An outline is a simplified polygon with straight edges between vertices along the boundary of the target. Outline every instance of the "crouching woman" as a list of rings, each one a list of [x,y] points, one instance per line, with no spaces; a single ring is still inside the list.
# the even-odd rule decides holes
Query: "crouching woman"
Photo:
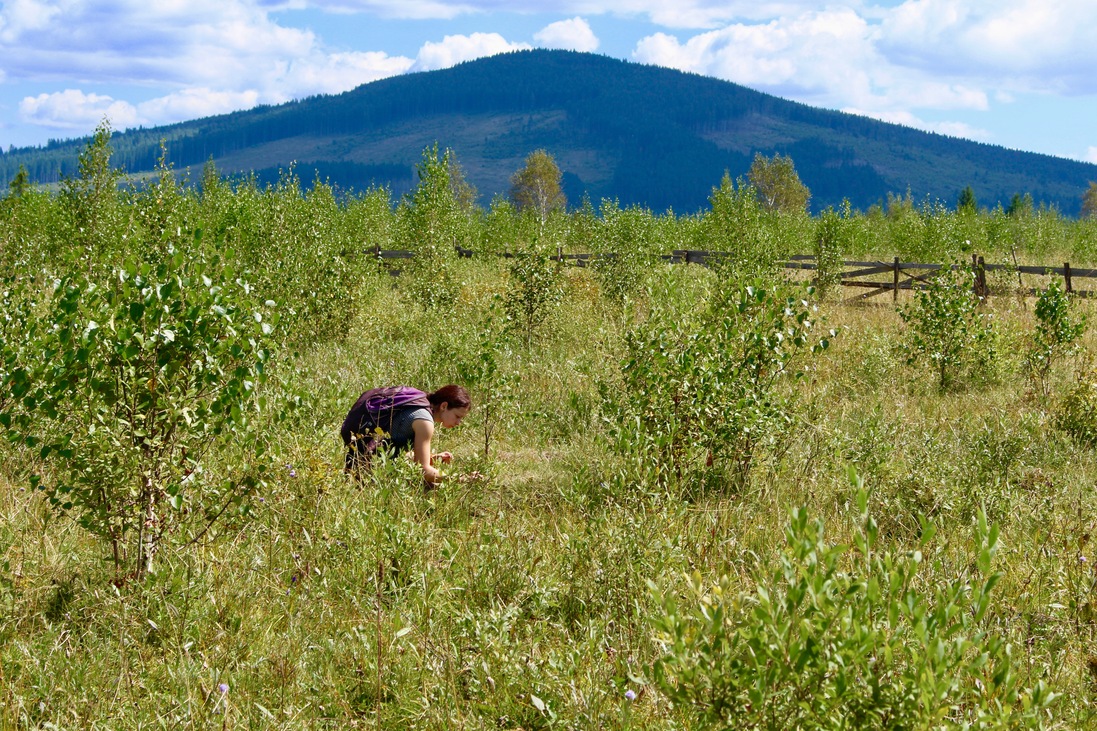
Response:
[[[346,448],[346,470],[355,476],[368,468],[373,453],[382,448],[398,453],[411,447],[414,461],[421,466],[425,482],[430,486],[438,483],[442,476],[436,465],[450,463],[453,455],[448,452],[432,454],[431,447],[436,423],[450,429],[460,424],[471,408],[471,401],[465,388],[451,383],[431,393],[404,386],[375,388],[363,393],[350,410],[341,428],[341,435]]]

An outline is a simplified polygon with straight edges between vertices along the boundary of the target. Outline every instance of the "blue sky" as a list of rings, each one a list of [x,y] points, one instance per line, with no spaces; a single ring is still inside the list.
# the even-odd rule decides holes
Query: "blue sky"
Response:
[[[519,48],[567,48],[682,69],[735,82],[793,100],[1013,148],[1097,162],[1097,2],[1092,0],[836,0],[830,3],[782,0],[362,0],[4,0],[0,2],[0,148],[43,144],[49,139],[87,135],[105,116],[115,129],[159,125],[318,94],[340,92],[370,81],[406,72],[443,68],[465,60]]]

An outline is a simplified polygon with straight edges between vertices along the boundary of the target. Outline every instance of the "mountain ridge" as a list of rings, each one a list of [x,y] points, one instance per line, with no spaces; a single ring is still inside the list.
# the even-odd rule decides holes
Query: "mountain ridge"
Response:
[[[423,149],[435,143],[452,150],[484,202],[507,189],[510,177],[531,150],[545,148],[557,159],[572,203],[581,195],[689,213],[707,206],[707,198],[726,170],[733,177],[745,174],[755,153],[790,155],[811,193],[814,210],[837,205],[846,197],[858,209],[884,202],[889,194],[938,199],[950,206],[964,187],[972,186],[981,205],[1007,204],[1014,194],[1025,194],[1074,216],[1089,181],[1097,179],[1097,165],[961,139],[786,100],[719,79],[587,53],[533,49],[469,61],[447,69],[389,77],[336,95],[320,96],[159,127],[114,133],[114,162],[134,176],[154,169],[164,139],[169,161],[180,171],[213,162],[220,174],[252,174],[267,182],[292,163],[307,182],[315,173],[346,190],[387,184],[397,196],[414,185],[414,171]],[[22,163],[34,182],[47,184],[75,174],[77,156],[89,137],[0,154],[0,176],[10,180]]]

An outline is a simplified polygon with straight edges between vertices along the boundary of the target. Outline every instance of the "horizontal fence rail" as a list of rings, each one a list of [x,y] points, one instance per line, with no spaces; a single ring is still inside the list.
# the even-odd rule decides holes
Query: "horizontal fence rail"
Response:
[[[889,292],[897,299],[899,290],[910,290],[926,287],[926,281],[936,272],[946,267],[957,269],[957,264],[950,265],[903,262],[896,256],[892,262],[872,261],[841,261],[840,282],[842,286],[868,288],[873,290],[852,299],[861,300]],[[1009,288],[1010,293],[1019,293],[1032,296],[1038,295],[1041,290],[1035,287],[1025,287],[1021,275],[1058,276],[1063,278],[1066,291],[1081,298],[1097,298],[1097,291],[1074,289],[1074,279],[1097,278],[1097,269],[1088,268],[1074,269],[1068,262],[1059,267],[1053,266],[997,264],[987,264],[981,256],[973,255],[971,267],[973,274],[973,288],[976,294],[983,297],[989,297],[991,293],[986,276],[987,272],[1001,272],[1018,276],[1018,286]],[[793,256],[785,265],[786,269],[818,270],[814,255]],[[866,277],[890,276],[890,281],[866,279]]]
[[[896,256],[891,262],[879,261],[843,261],[839,263],[841,286],[872,290],[854,297],[849,301],[861,301],[890,292],[896,300],[900,291],[924,288],[934,273],[946,267],[957,269],[958,265],[903,262]],[[973,275],[973,289],[978,296],[988,297],[991,293],[986,277],[987,272],[1001,272],[1018,277],[1018,286],[1009,288],[1009,292],[1037,296],[1041,290],[1035,287],[1025,287],[1021,275],[1062,276],[1067,292],[1082,298],[1097,298],[1097,290],[1076,290],[1073,285],[1076,279],[1097,278],[1097,268],[1074,268],[1068,263],[1058,266],[1026,265],[984,263],[983,257],[973,254],[971,268]],[[672,264],[695,264],[706,266],[731,256],[729,252],[718,252],[699,250],[675,250],[660,257],[664,262]],[[566,253],[559,251],[549,259],[582,268],[588,267],[599,259],[614,259],[616,254]],[[784,269],[817,271],[819,267],[815,255],[795,255],[782,265]],[[414,252],[403,250],[386,250],[375,247],[368,250],[383,261],[414,258]],[[459,246],[455,249],[461,258],[470,258],[479,253]],[[513,258],[515,253],[506,252],[498,256]],[[400,269],[389,268],[390,274],[399,275]]]

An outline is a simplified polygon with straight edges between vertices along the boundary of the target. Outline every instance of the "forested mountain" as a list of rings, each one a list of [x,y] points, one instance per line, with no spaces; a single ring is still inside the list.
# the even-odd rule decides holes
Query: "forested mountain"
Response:
[[[479,189],[482,204],[508,189],[509,178],[529,152],[543,147],[557,159],[570,202],[577,203],[585,191],[596,204],[602,197],[682,213],[700,210],[726,170],[734,177],[745,174],[755,153],[790,155],[818,210],[847,198],[859,209],[909,191],[916,201],[930,196],[953,206],[961,189],[971,186],[981,206],[1006,205],[1015,194],[1027,194],[1074,216],[1089,180],[1097,180],[1096,165],[963,140],[792,102],[726,82],[664,68],[629,63],[598,55],[536,49],[480,59],[443,70],[403,75],[367,84],[342,94],[318,97],[157,128],[113,134],[114,163],[133,176],[155,168],[163,139],[170,164],[196,181],[202,166],[211,160],[222,175],[253,172],[262,180],[271,180],[291,164],[306,183],[319,175],[340,188],[361,190],[372,185],[388,185],[398,195],[415,184],[415,167],[424,148],[435,143],[453,150],[469,181]],[[35,183],[48,184],[75,173],[77,158],[89,137],[0,153],[0,176],[10,181],[23,164]]]

